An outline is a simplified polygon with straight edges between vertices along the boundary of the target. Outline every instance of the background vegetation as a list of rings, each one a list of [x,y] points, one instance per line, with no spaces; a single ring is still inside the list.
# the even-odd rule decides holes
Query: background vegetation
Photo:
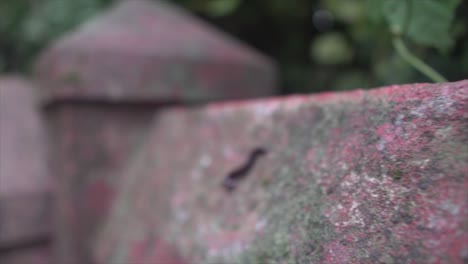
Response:
[[[468,78],[468,17],[468,2],[459,0],[170,0],[191,10],[198,15],[276,59],[281,67],[283,93],[310,92],[372,87],[389,84],[432,81],[405,61],[394,48],[397,39],[414,54],[451,81]],[[1,0],[0,5],[0,72],[29,72],[35,56],[51,41],[102,11],[117,0]]]

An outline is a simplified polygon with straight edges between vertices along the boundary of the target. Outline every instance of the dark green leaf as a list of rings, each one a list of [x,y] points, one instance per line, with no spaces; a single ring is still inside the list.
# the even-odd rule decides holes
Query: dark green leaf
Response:
[[[402,34],[406,28],[408,23],[410,23],[411,13],[411,9],[409,5],[412,0],[393,0],[389,1],[382,1],[382,11],[390,27],[392,33],[397,34]],[[421,1],[427,1],[423,0]]]
[[[451,32],[451,28],[456,8],[461,0],[380,0],[369,1],[375,7],[380,8],[380,13],[383,14],[390,27],[393,34],[401,34],[408,37],[416,43],[438,48],[444,50],[450,48],[454,41],[453,36]]]
[[[409,29],[408,34],[415,42],[439,48],[443,50],[449,48],[454,43],[453,35],[451,29],[455,11],[455,9],[460,2],[460,0],[425,0],[419,1],[413,0],[413,13]]]

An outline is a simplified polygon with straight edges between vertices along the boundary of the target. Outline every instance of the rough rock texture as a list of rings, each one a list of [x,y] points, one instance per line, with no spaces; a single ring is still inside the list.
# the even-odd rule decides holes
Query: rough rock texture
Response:
[[[119,101],[137,100],[178,101],[190,102],[212,100],[256,97],[274,94],[276,83],[275,67],[273,61],[259,54],[248,47],[204,23],[183,10],[162,1],[123,1],[103,15],[82,26],[79,30],[65,37],[51,46],[43,55],[38,68],[39,76],[44,84],[43,97],[50,98],[94,100],[99,99]]]
[[[53,173],[57,180],[57,227],[58,263],[90,263],[89,255],[94,243],[94,235],[112,203],[115,191],[114,184],[119,180],[120,172],[138,141],[146,131],[154,112],[174,102],[194,103],[207,100],[258,97],[273,94],[275,87],[275,67],[272,61],[201,22],[182,10],[161,1],[119,1],[117,6],[54,43],[42,55],[37,65],[37,79],[41,86],[41,93],[50,132]]]
[[[12,263],[15,257],[8,257],[9,262],[5,258],[5,251],[14,252],[16,257],[23,255],[22,250],[15,247],[35,241],[46,241],[51,235],[51,220],[50,216],[52,190],[50,176],[47,167],[47,158],[45,137],[43,123],[36,106],[33,94],[34,87],[28,80],[15,76],[0,76],[0,263]],[[17,263],[32,263],[18,260]]]
[[[174,108],[155,117],[150,135],[129,166],[110,217],[95,247],[95,261],[102,263],[202,263],[467,263],[468,256],[468,80],[454,83],[393,86],[373,90],[300,96],[255,101],[212,104],[200,109]],[[251,153],[263,148],[267,153],[257,158],[243,178],[241,172]],[[236,187],[229,192],[222,184]]]

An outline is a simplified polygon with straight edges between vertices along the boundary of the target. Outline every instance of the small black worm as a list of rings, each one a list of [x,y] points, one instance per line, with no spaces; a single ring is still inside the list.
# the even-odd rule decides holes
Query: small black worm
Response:
[[[256,162],[256,161],[259,157],[264,155],[267,153],[266,149],[262,148],[255,148],[251,153],[249,157],[245,163],[240,167],[234,170],[227,175],[224,179],[222,185],[227,191],[233,191],[237,186],[239,181],[247,176],[249,171],[250,171]]]

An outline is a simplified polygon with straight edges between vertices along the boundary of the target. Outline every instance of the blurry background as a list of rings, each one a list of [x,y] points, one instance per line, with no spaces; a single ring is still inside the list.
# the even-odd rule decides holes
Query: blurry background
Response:
[[[384,1],[380,0],[167,0],[189,9],[197,15],[278,61],[281,69],[282,94],[316,92],[326,90],[339,90],[357,88],[367,88],[389,84],[420,82],[431,81],[415,70],[399,57],[392,46],[391,22],[399,23],[401,19],[401,6],[391,4],[400,3],[405,0]],[[76,27],[84,21],[103,11],[116,0],[0,0],[0,72],[30,72],[35,57],[49,42]],[[451,81],[467,78],[468,74],[468,14],[468,1],[454,0],[406,0],[413,2],[413,17],[406,36],[407,44],[411,51]],[[382,8],[383,1],[390,4]]]

